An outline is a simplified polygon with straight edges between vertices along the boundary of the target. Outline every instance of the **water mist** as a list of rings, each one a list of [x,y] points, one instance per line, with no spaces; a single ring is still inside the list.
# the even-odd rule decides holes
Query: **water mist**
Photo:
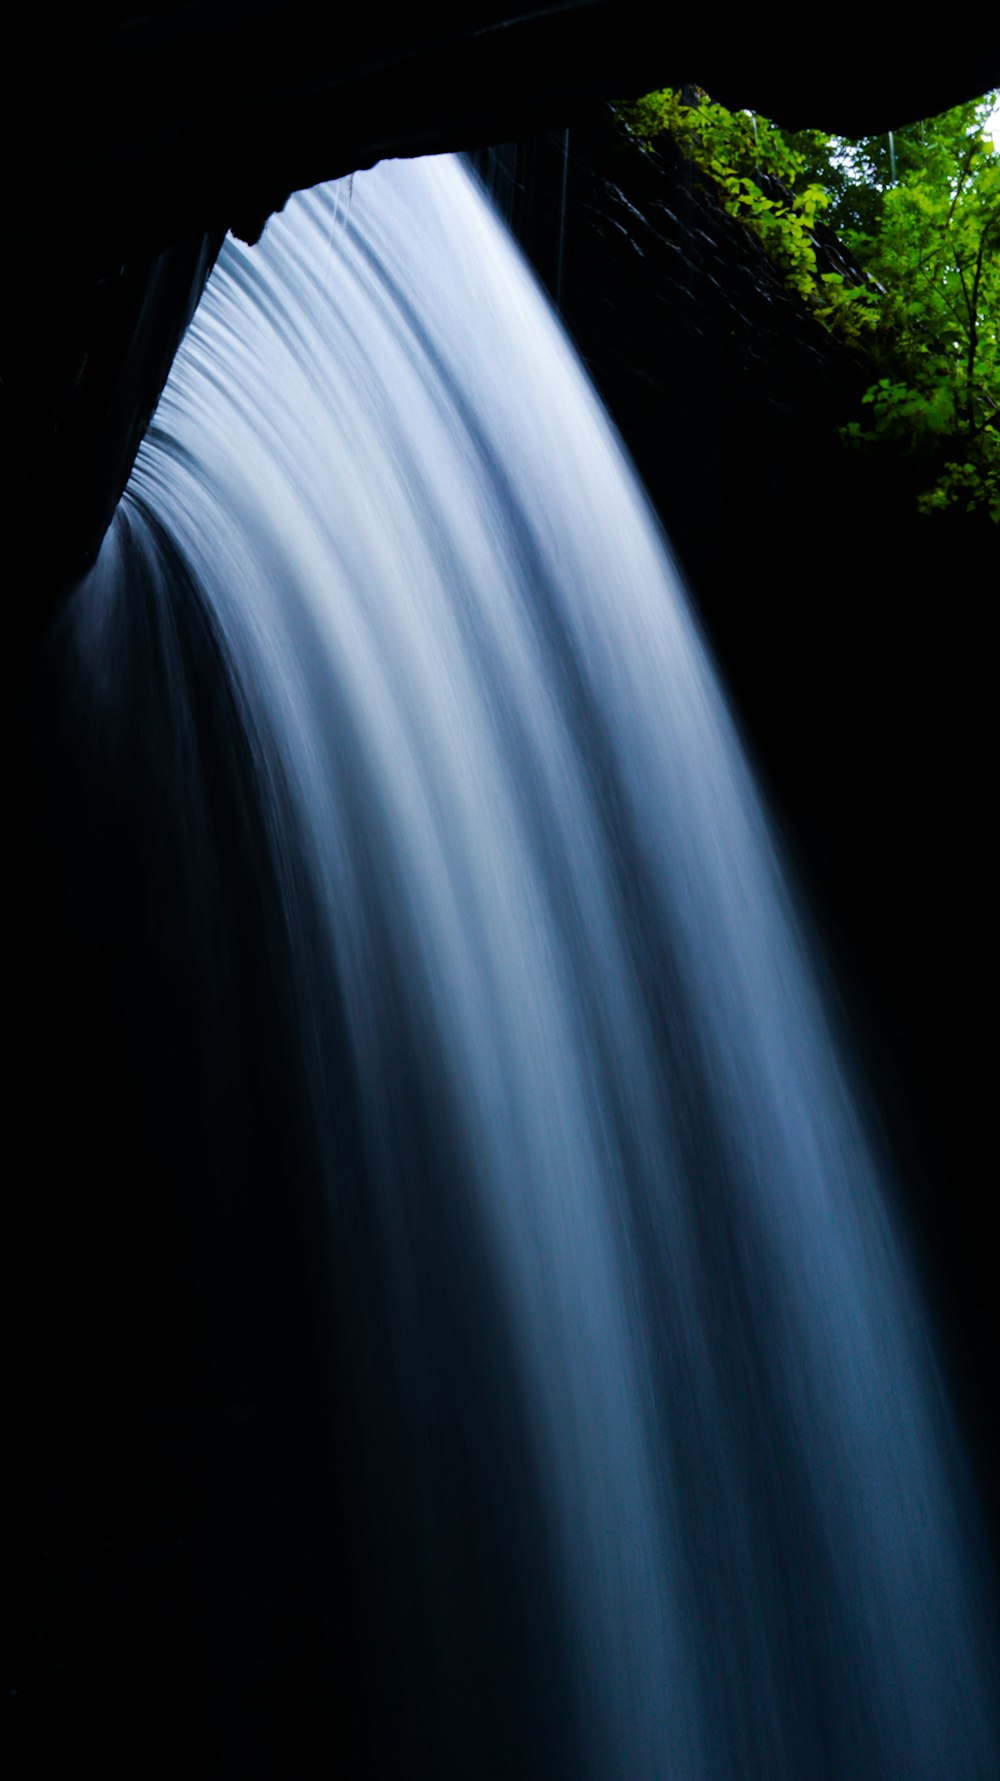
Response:
[[[64,613],[52,648],[82,785],[120,827],[154,911],[115,981],[133,1067],[179,1184],[199,1183],[185,1237],[214,1388],[234,1399],[264,1390],[253,1330],[268,1289],[267,1206],[303,1237],[287,1295],[308,1305],[318,1392],[338,1442],[335,1526],[364,1748],[347,1761],[330,1726],[330,1773],[536,1781],[969,1781],[995,1772],[988,1641],[980,1621],[966,1487],[909,1265],[811,970],[802,928],[734,727],[655,520],[566,338],[464,169],[446,161],[392,166],[293,201],[253,251],[228,242],[182,350],[99,563]],[[95,896],[107,940],[137,926],[128,871]],[[184,1018],[157,1010],[163,984]]]

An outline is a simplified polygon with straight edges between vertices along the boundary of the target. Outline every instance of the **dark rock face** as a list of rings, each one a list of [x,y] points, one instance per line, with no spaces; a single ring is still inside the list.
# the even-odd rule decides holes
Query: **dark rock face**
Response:
[[[54,199],[62,227],[112,257],[216,228],[256,229],[289,192],[385,158],[502,140],[563,117],[575,96],[621,97],[670,82],[698,81],[728,104],[752,107],[789,123],[809,122],[848,134],[893,126],[989,88],[996,75],[996,54],[945,36],[916,67],[900,56],[897,22],[866,21],[863,46],[777,7],[765,23],[735,7],[712,12],[710,21],[681,17],[664,22],[636,0],[573,0],[555,7],[538,0],[513,8],[507,0],[434,0],[411,24],[360,9],[328,13],[298,0],[198,1],[192,5],[162,4],[137,15],[123,5],[104,4],[53,35],[45,18],[23,22],[20,63],[36,107],[33,141],[40,161],[8,197],[14,229],[32,228],[40,190]],[[774,52],[784,36],[796,44],[794,59]]]
[[[769,15],[769,30],[740,12],[663,22],[638,0],[573,0],[557,7],[533,0],[513,10],[505,0],[440,0],[404,26],[367,11],[329,13],[299,0],[148,5],[140,14],[114,0],[101,0],[54,29],[44,11],[17,20],[9,62],[21,86],[24,110],[8,112],[6,234],[11,279],[3,426],[12,512],[38,521],[34,575],[41,603],[92,560],[219,240],[228,228],[254,240],[291,191],[390,157],[495,143],[555,123],[594,118],[601,96],[626,96],[669,82],[698,81],[725,102],[848,133],[887,128],[987,89],[1000,78],[997,54],[947,37],[917,70],[899,58],[896,22],[866,21],[863,54],[817,25],[807,46],[802,20]],[[783,32],[800,47],[793,65],[773,53]],[[56,533],[41,520],[45,507],[63,515]]]
[[[8,490],[22,536],[33,539],[36,554],[33,566],[45,610],[45,593],[75,581],[91,563],[110,520],[170,368],[176,348],[193,313],[222,238],[199,234],[99,272],[50,230],[32,257],[26,310],[18,319],[17,357],[7,382],[4,418],[11,461]],[[17,616],[30,623],[31,612]]]

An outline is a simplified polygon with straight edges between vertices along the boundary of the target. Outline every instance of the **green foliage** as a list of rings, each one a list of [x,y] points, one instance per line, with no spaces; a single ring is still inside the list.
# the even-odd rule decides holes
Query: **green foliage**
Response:
[[[806,300],[812,300],[818,278],[813,233],[817,216],[829,204],[829,195],[821,182],[809,177],[807,153],[768,121],[746,112],[732,113],[696,89],[691,102],[679,89],[664,89],[618,109],[634,135],[648,143],[667,133],[685,156],[710,178],[727,211],[746,223],[759,238],[790,285]]]
[[[1000,159],[985,129],[996,93],[885,136],[850,142],[815,131],[788,133],[749,113],[731,113],[698,90],[667,89],[619,109],[630,130],[647,144],[666,133],[711,183],[725,208],[756,234],[782,277],[824,325],[867,355],[875,375],[863,399],[865,413],[844,430],[860,446],[892,441],[922,460],[926,485],[919,502],[926,511],[950,505],[985,506],[1000,524]],[[832,230],[846,251],[840,270],[830,270]]]

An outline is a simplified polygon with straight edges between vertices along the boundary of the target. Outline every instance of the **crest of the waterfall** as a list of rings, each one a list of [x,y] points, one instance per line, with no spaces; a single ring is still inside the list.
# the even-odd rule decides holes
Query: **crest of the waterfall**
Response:
[[[966,1781],[992,1772],[988,1661],[965,1525],[965,1491],[908,1272],[812,979],[798,927],[740,746],[654,520],[569,344],[461,165],[444,161],[384,168],[292,202],[253,251],[228,243],[174,370],[102,564],[76,603],[76,650],[97,676],[117,607],[147,599],[160,611],[158,667],[116,655],[115,675],[163,673],[183,731],[185,652],[169,639],[198,609],[216,639],[265,825],[281,915],[268,943],[294,1042],[296,1186],[320,1205],[311,1287],[328,1310],[330,1397],[344,1423],[344,1491],[376,1772],[391,1776],[810,1781]],[[155,794],[199,803],[181,740]],[[129,560],[157,560],[140,589]]]

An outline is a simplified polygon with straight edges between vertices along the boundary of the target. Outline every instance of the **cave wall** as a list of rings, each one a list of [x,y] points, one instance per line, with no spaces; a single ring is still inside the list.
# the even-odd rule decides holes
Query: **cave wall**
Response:
[[[1000,54],[968,34],[947,34],[929,57],[902,56],[896,20],[867,20],[863,43],[789,7],[773,6],[764,21],[730,5],[709,19],[664,17],[633,0],[573,0],[554,8],[539,0],[437,0],[406,21],[370,8],[328,14],[298,0],[149,0],[141,12],[114,0],[92,0],[54,28],[44,11],[20,9],[9,28],[9,65],[22,102],[5,110],[5,225],[9,267],[1,421],[9,510],[34,537],[30,595],[18,620],[28,628],[94,556],[219,241],[228,228],[253,241],[291,191],[399,155],[484,146],[555,124],[594,122],[604,99],[694,79],[728,104],[752,106],[793,125],[807,122],[847,133],[890,127],[1000,83]]]

